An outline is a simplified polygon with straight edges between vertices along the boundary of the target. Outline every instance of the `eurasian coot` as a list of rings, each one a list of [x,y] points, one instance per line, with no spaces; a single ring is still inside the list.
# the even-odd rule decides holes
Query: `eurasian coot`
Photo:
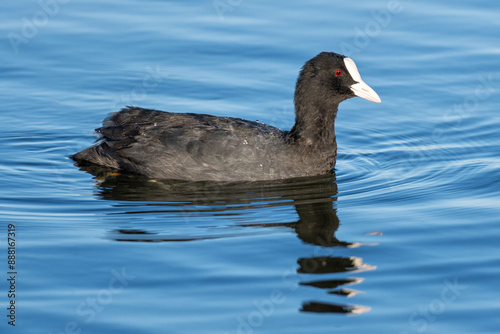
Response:
[[[379,97],[361,78],[354,61],[337,53],[323,52],[305,63],[297,80],[295,91],[295,124],[289,132],[261,123],[235,118],[189,113],[174,113],[131,107],[127,107],[105,119],[101,128],[95,130],[103,136],[94,145],[72,156],[78,162],[84,161],[145,175],[154,178],[202,181],[247,181],[281,179],[325,174],[334,170],[337,148],[334,125],[339,103],[346,99],[358,96],[377,103],[381,102]]]

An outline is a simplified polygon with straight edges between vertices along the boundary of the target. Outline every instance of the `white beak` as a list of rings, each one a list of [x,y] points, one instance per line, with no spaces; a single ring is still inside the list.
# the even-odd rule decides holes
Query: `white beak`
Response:
[[[362,80],[358,70],[353,60],[346,57],[344,60],[345,65],[351,76],[356,83],[350,86],[350,88],[355,95],[368,100],[380,104],[381,100],[377,93]]]

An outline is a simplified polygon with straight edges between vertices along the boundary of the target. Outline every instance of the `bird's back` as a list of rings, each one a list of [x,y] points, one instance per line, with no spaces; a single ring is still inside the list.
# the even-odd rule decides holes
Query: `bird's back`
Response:
[[[291,153],[286,142],[286,132],[268,125],[236,118],[214,116],[203,114],[182,114],[130,107],[112,115],[103,121],[103,127],[96,129],[102,136],[95,145],[76,154],[72,158],[78,161],[87,161],[101,165],[143,174],[155,178],[198,180],[233,181],[282,178],[289,173],[289,168],[285,168],[287,158]]]

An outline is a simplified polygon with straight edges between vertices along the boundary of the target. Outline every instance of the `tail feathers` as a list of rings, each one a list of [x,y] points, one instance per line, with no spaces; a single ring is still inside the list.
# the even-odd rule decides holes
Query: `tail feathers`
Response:
[[[104,142],[97,145],[92,146],[77,153],[69,157],[78,162],[85,161],[117,169],[125,169],[121,167],[125,164],[127,164],[123,157],[120,157],[114,150],[109,147],[107,143]]]

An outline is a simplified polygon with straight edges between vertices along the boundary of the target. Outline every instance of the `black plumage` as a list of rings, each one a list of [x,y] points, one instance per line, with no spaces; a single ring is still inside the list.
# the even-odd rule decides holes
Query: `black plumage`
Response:
[[[295,97],[295,124],[289,132],[267,125],[237,118],[221,117],[203,114],[181,114],[131,107],[127,107],[105,119],[101,128],[95,130],[102,135],[96,144],[72,156],[75,161],[84,161],[141,174],[155,178],[190,180],[241,181],[265,180],[318,175],[331,172],[335,166],[337,149],[334,125],[339,103],[358,94],[349,87],[359,82],[355,80],[356,74],[351,74],[354,70],[347,65],[342,55],[323,52],[307,62],[302,69],[296,84]]]

